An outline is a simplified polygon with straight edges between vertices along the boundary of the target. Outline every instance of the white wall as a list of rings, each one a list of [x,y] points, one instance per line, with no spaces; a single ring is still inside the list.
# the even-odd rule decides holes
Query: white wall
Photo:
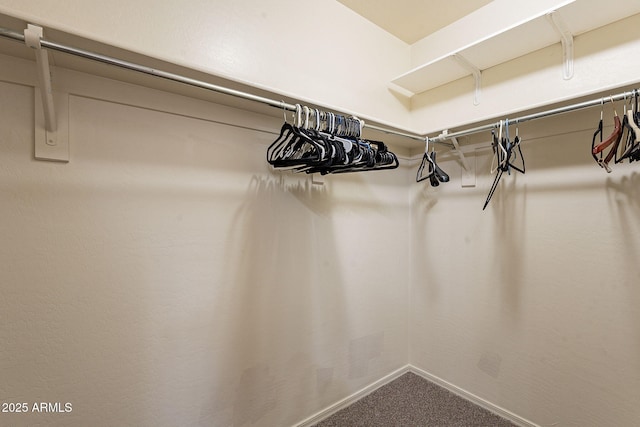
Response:
[[[526,176],[507,177],[486,213],[480,210],[491,180],[484,172],[476,189],[459,189],[455,161],[441,164],[455,179],[437,189],[411,183],[414,170],[329,178],[324,188],[268,171],[263,152],[281,124],[279,120],[60,70],[55,85],[71,92],[72,161],[68,166],[33,161],[33,64],[2,57],[0,92],[4,101],[0,107],[0,212],[1,216],[0,279],[4,293],[0,303],[0,397],[28,401],[69,401],[75,405],[72,414],[6,416],[9,423],[65,425],[167,424],[206,425],[290,425],[409,363],[541,425],[636,425],[638,420],[640,340],[634,326],[640,321],[638,283],[638,176],[635,165],[618,167],[608,176],[593,163],[587,151],[598,114],[592,111],[522,125],[528,169]],[[429,132],[637,81],[637,15],[576,38],[575,79],[561,80],[559,44],[485,71],[481,106],[471,105],[471,79],[462,79],[414,98],[412,113],[383,86],[406,68],[405,55],[392,38],[359,51],[364,59],[378,61],[365,74],[328,67],[327,86],[308,83],[314,67],[303,61],[304,73],[291,73],[285,48],[282,62],[274,61],[273,49],[303,40],[281,35],[281,17],[244,3],[218,4],[245,26],[234,27],[202,2],[189,11],[207,18],[189,30],[175,27],[163,37],[162,29],[177,22],[177,9],[142,9],[135,14],[150,19],[141,32],[128,9],[81,1],[64,11],[44,2],[0,0],[0,10],[77,34],[206,71],[230,75],[385,118],[404,121]],[[268,55],[248,60],[244,52],[234,51],[246,36]],[[270,10],[309,11],[310,3],[269,2]],[[370,35],[352,28],[325,36]],[[212,43],[210,57],[197,50],[202,40]],[[488,170],[487,150],[481,151],[477,167]]]
[[[633,426],[640,421],[640,333],[640,270],[636,264],[640,256],[640,194],[638,190],[640,170],[636,164],[616,165],[610,175],[596,165],[590,155],[591,138],[599,119],[599,110],[590,110],[522,124],[520,128],[527,171],[525,175],[505,176],[486,212],[481,210],[493,178],[488,175],[491,149],[477,151],[478,187],[461,188],[459,163],[442,153],[441,165],[453,178],[451,183],[433,189],[427,185],[412,185],[413,197],[412,247],[414,258],[411,297],[410,363],[475,395],[542,426]],[[484,134],[465,141],[473,154],[473,147],[487,147],[490,135]],[[605,108],[605,138],[612,130],[612,108]]]
[[[50,30],[58,30],[219,76],[265,88],[295,99],[306,100],[347,112],[354,112],[365,118],[371,118],[406,126],[409,121],[407,100],[393,95],[387,88],[387,82],[409,68],[409,46],[334,0],[320,2],[311,0],[221,1],[159,2],[152,0],[123,1],[83,0],[65,1],[62,8],[59,3],[40,0],[0,0],[0,12],[41,25]]]
[[[0,163],[0,290],[0,402],[69,402],[74,406],[71,414],[0,414],[0,424],[17,426],[184,425],[282,426],[294,424],[406,364],[408,355],[406,307],[409,263],[405,248],[409,237],[407,174],[404,170],[328,177],[324,186],[312,186],[306,178],[272,172],[265,161],[265,151],[281,125],[281,120],[72,72],[56,70],[57,88],[69,90],[71,161],[68,165],[33,160],[33,63],[0,56]]]

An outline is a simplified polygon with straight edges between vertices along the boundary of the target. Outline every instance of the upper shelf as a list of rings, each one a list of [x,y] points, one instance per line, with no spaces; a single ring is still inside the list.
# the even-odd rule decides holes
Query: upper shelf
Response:
[[[633,15],[640,13],[640,0],[609,0],[605,2],[598,0],[577,0],[557,9],[546,11],[493,34],[486,38],[452,51],[433,60],[427,62],[393,79],[392,83],[401,87],[415,95],[472,74],[471,69],[463,63],[467,62],[479,70],[484,70],[532,52],[560,42],[561,38],[558,32],[550,22],[547,15],[552,12],[570,33],[575,36]],[[467,60],[460,62],[459,57]]]

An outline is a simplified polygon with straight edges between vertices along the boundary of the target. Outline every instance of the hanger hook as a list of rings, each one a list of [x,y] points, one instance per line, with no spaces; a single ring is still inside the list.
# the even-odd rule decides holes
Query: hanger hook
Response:
[[[300,127],[301,118],[302,108],[300,104],[295,104],[295,108],[293,124],[294,127]]]
[[[614,102],[613,96],[611,94],[610,96],[610,101],[613,107],[614,111],[614,115],[617,116],[617,112]]]
[[[304,129],[308,129],[309,127],[310,110],[309,107],[305,106],[304,105],[302,109],[304,116],[304,122],[302,128]]]
[[[604,98],[601,98],[601,114],[600,119],[602,122],[603,118],[604,102]]]
[[[509,127],[510,122],[508,118],[506,118],[505,121],[506,137],[508,142],[510,142]]]

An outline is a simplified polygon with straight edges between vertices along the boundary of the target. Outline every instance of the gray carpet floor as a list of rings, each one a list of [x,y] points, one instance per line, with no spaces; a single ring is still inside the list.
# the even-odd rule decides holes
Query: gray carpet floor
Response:
[[[376,426],[385,427],[425,427],[429,426],[452,427],[516,427],[512,423],[480,407],[413,373],[407,373],[319,423],[314,427],[350,427],[363,426],[372,427]]]

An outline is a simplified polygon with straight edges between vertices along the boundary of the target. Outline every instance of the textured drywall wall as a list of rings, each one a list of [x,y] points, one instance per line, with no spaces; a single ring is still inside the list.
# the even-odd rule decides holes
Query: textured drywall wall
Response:
[[[459,163],[442,152],[440,165],[453,177],[451,182],[434,189],[426,185],[413,185],[412,249],[415,261],[412,271],[410,342],[410,363],[469,392],[541,426],[633,426],[640,422],[640,335],[637,328],[640,323],[640,227],[637,219],[640,214],[640,167],[636,164],[615,165],[610,175],[598,166],[590,156],[591,139],[599,119],[599,108],[521,124],[526,174],[505,175],[486,212],[481,210],[491,183],[489,133],[461,141],[473,155],[473,143],[486,147],[477,151],[478,185],[474,188],[461,188]],[[604,138],[612,132],[613,109],[606,105]]]
[[[29,86],[34,63],[0,57],[0,148],[0,376],[0,403],[28,403],[29,413],[0,413],[0,425],[95,426],[131,425],[142,426],[281,426],[294,424],[407,364],[408,209],[405,170],[326,177],[324,186],[311,185],[308,178],[272,172],[265,161],[265,148],[276,136],[282,121],[213,104],[57,69],[56,88],[70,90],[70,127],[71,161],[68,165],[33,160],[33,88]],[[71,403],[71,413],[33,413],[33,403]],[[8,84],[8,69],[25,81]]]
[[[138,0],[134,2],[122,0],[67,0],[62,8],[59,3],[40,0],[0,0],[0,12],[34,23],[80,36],[198,70],[272,90],[277,93],[401,125],[408,125],[408,100],[396,96],[386,88],[388,82],[409,68],[409,46],[336,1],[288,0],[159,2],[152,0]]]

